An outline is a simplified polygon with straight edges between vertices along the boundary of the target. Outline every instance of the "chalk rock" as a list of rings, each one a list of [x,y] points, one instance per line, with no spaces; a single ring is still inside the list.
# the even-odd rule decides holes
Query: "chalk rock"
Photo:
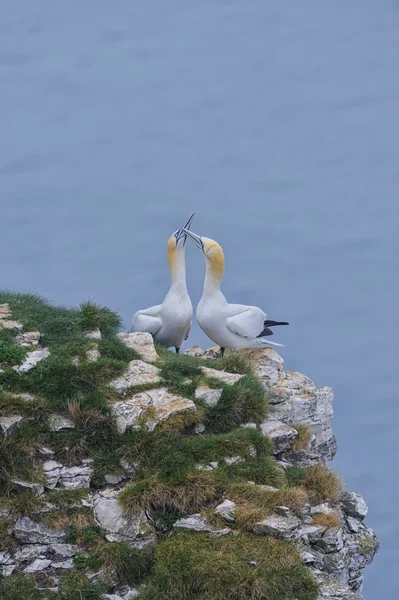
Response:
[[[261,521],[254,524],[253,531],[254,533],[260,535],[268,535],[280,538],[289,538],[292,531],[298,527],[301,522],[297,517],[291,516],[281,516],[277,514],[273,514]]]
[[[96,362],[101,356],[97,345],[96,345],[91,348],[87,350],[86,354],[86,358],[88,362]]]
[[[48,544],[56,542],[60,542],[65,539],[65,535],[64,531],[45,527],[43,524],[34,521],[28,517],[20,517],[15,524],[13,532],[15,537],[19,542],[33,544],[37,543],[40,544]]]
[[[220,348],[216,346],[208,349],[203,349],[199,346],[193,346],[185,351],[184,354],[198,358],[211,359],[220,358],[221,355]]]
[[[23,417],[20,415],[13,415],[6,417],[0,417],[0,430],[6,437],[10,438],[15,434],[23,420]]]
[[[138,512],[128,517],[124,513],[122,508],[119,504],[117,498],[99,498],[94,501],[94,511],[95,517],[100,526],[104,528],[107,532],[109,541],[133,540],[138,537],[142,529],[146,524],[144,513]]]
[[[348,586],[341,584],[335,581],[329,581],[321,584],[318,600],[363,600],[363,597],[357,593],[352,591]]]
[[[216,536],[224,535],[232,531],[228,528],[219,528],[214,526],[207,522],[207,520],[199,513],[177,520],[173,526],[175,531],[185,531],[189,530],[191,531],[207,533],[212,536]]]
[[[74,429],[75,427],[73,422],[70,418],[60,414],[53,413],[48,416],[48,422],[50,430],[54,432],[62,431],[68,429]]]
[[[117,429],[120,434],[124,433],[128,427],[133,427],[138,426],[137,422],[144,414],[146,410],[152,409],[154,414],[151,417],[151,421],[147,425],[149,429],[153,429],[158,422],[165,420],[174,415],[188,411],[196,411],[196,407],[193,401],[170,392],[165,388],[158,388],[135,394],[131,399],[123,401],[115,402],[111,405],[111,410],[116,419],[116,423]]]
[[[353,492],[344,492],[343,496],[341,500],[341,504],[342,508],[346,514],[356,519],[363,520],[366,516],[368,512],[368,507],[366,503],[360,494]]]
[[[68,570],[73,568],[73,559],[66,559],[68,560],[58,562],[54,561],[51,563],[51,567],[58,569],[68,569]]]
[[[40,362],[49,356],[50,352],[47,347],[42,349],[38,349],[31,352],[28,352],[23,362],[20,366],[15,366],[12,368],[16,371],[21,373],[30,371],[33,368]]]
[[[42,484],[38,483],[34,483],[16,479],[11,480],[14,486],[17,490],[22,491],[30,490],[33,494],[38,496],[44,493],[44,487]]]
[[[336,512],[334,508],[332,507],[327,503],[322,503],[322,504],[311,506],[310,511],[311,516],[318,514],[332,514]]]
[[[156,385],[162,380],[159,375],[160,371],[158,368],[141,360],[134,360],[130,362],[128,367],[124,373],[119,377],[111,382],[110,386],[114,388],[120,394],[124,393],[134,386],[149,385],[149,384]]]
[[[311,380],[296,372],[288,372],[284,380],[279,380],[277,388],[280,398],[284,395],[284,400],[270,405],[269,418],[281,421],[288,425],[303,424],[310,426],[312,437],[309,446],[306,450],[291,454],[287,457],[293,464],[309,464],[309,462],[316,462],[320,460],[331,460],[336,452],[336,440],[332,431],[333,403],[334,393],[330,387],[316,388]],[[276,388],[272,387],[269,393],[273,396]],[[300,384],[303,388],[297,388]]]
[[[204,401],[208,406],[212,406],[216,405],[220,398],[223,392],[223,389],[213,389],[206,385],[200,385],[195,391],[195,398],[199,400],[200,399]]]
[[[11,315],[11,311],[8,303],[4,303],[6,304],[0,304],[0,319],[4,319],[10,317]]]
[[[90,487],[90,481],[92,473],[92,468],[86,464],[85,466],[67,467],[63,467],[60,472],[60,478],[58,483],[60,488],[69,489],[84,489]]]
[[[283,423],[284,422],[268,419],[261,423],[261,432],[273,442],[274,448],[274,454],[278,454],[290,448],[291,444],[298,435],[298,433],[296,429]]]
[[[38,331],[31,331],[29,332],[23,332],[17,335],[15,339],[15,343],[18,345],[25,347],[33,346],[37,346],[39,344],[40,336],[40,332]]]
[[[256,375],[260,380],[266,392],[269,391],[270,387],[276,384],[279,379],[284,376],[284,361],[273,348],[255,348],[242,350],[239,352],[248,358]]]
[[[52,553],[56,553],[55,554],[65,558],[71,558],[78,555],[83,552],[80,546],[72,544],[61,544],[55,543],[57,544],[51,544],[49,547]]]
[[[228,385],[232,385],[239,381],[245,375],[239,374],[234,374],[219,370],[202,366],[201,369],[205,376],[213,379],[217,379]]]
[[[158,361],[158,355],[155,349],[153,338],[150,333],[142,332],[131,332],[127,333],[119,333],[118,336],[128,347],[136,351],[141,357],[144,361],[152,363]]]
[[[0,318],[0,328],[2,327],[5,329],[15,329],[22,330],[23,328],[23,324],[17,321],[14,321],[6,319]]]
[[[216,507],[215,512],[227,522],[235,522],[234,512],[236,508],[236,503],[227,499],[220,504]]]
[[[90,331],[86,332],[85,335],[86,338],[94,340],[101,340],[101,332],[97,327],[97,329]]]
[[[56,461],[52,460],[48,460],[43,463],[43,469],[46,479],[45,487],[49,489],[54,489],[59,481],[61,470],[63,466],[62,464]]]
[[[328,529],[323,536],[316,540],[315,545],[326,553],[339,552],[343,547],[343,531],[341,527],[334,527]]]
[[[37,558],[28,566],[24,569],[25,574],[26,573],[33,573],[41,571],[45,569],[50,566],[51,562],[51,560]]]

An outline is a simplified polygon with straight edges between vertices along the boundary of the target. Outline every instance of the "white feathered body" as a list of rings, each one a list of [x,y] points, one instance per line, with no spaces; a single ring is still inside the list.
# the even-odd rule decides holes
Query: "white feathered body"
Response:
[[[198,323],[201,328],[211,340],[221,347],[232,348],[236,350],[260,345],[265,343],[265,340],[256,336],[263,330],[263,325],[267,315],[259,307],[236,304],[229,304],[223,294],[220,290],[215,291],[211,294],[204,293],[197,307],[196,316]]]
[[[184,245],[176,246],[176,241],[172,235],[168,244],[168,258],[171,276],[171,286],[162,304],[138,311],[134,314],[130,332],[149,332],[156,341],[168,348],[174,347],[178,350],[190,333],[193,312],[192,305],[186,286],[185,251]]]

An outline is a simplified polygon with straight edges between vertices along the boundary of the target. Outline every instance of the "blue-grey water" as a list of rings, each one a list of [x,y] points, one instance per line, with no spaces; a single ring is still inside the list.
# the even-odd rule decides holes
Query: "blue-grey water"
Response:
[[[318,383],[336,388],[335,429],[340,447],[335,466],[342,473],[348,489],[362,492],[370,505],[368,524],[378,532],[382,546],[373,565],[365,572],[365,599],[396,598],[399,586],[395,570],[399,559],[398,402],[397,366],[398,304],[399,76],[399,4],[391,0],[336,0],[332,2],[271,0],[254,2],[193,0],[51,2],[43,0],[1,0],[0,13],[0,287],[37,292],[58,303],[75,304],[88,297],[120,311],[127,325],[133,311],[161,301],[169,283],[165,252],[167,238],[194,210],[198,213],[192,230],[217,239],[224,247],[227,263],[223,290],[231,301],[261,305],[272,318],[290,320],[290,327],[278,332],[287,366],[305,373]],[[190,292],[195,303],[200,297],[203,274],[202,256],[190,245],[188,259]],[[209,344],[195,324],[189,344]]]

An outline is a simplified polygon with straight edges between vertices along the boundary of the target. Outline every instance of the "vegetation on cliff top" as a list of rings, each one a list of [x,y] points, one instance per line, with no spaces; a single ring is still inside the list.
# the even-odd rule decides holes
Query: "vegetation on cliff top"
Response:
[[[13,319],[22,322],[25,331],[40,330],[40,346],[50,348],[50,356],[27,373],[18,373],[11,367],[21,364],[28,349],[15,344],[16,331],[0,327],[0,416],[22,415],[26,418],[11,437],[0,437],[0,505],[13,515],[28,515],[50,526],[65,529],[69,542],[79,544],[86,553],[76,559],[73,571],[65,576],[57,593],[40,591],[26,576],[14,575],[0,581],[0,596],[6,600],[29,599],[96,600],[116,582],[123,584],[146,583],[140,596],[144,600],[158,598],[220,600],[225,599],[281,600],[285,598],[312,600],[317,597],[317,586],[304,567],[294,545],[263,536],[256,537],[248,533],[255,522],[271,514],[277,505],[284,505],[299,514],[306,501],[319,502],[338,499],[342,490],[339,478],[324,467],[288,468],[284,473],[272,458],[272,443],[256,429],[239,427],[246,422],[260,423],[267,413],[267,399],[247,360],[237,354],[214,360],[204,360],[185,355],[176,356],[162,348],[157,348],[163,385],[195,401],[198,412],[178,415],[159,425],[152,432],[144,428],[119,435],[109,408],[117,395],[107,386],[138,355],[117,337],[121,319],[111,311],[87,301],[76,310],[52,306],[37,296],[2,292],[0,304],[9,302]],[[120,503],[127,513],[141,509],[145,511],[157,537],[157,545],[140,552],[120,542],[108,542],[81,501],[87,490],[53,490],[39,496],[16,490],[12,480],[16,478],[39,482],[45,479],[36,457],[41,446],[50,447],[54,452],[52,458],[72,467],[84,458],[93,458],[92,489],[102,488],[106,474],[123,473],[123,462],[136,465],[131,480],[119,495]],[[237,503],[235,534],[214,539],[193,533],[171,535],[173,524],[178,518],[201,511],[212,522],[219,522],[213,509],[226,496]],[[216,386],[223,389],[219,402],[212,408],[195,398],[195,388],[204,378],[201,365],[245,375],[238,383],[228,386],[218,381]],[[52,431],[47,417],[55,412],[72,418],[74,429]],[[102,332],[98,344],[101,358],[92,363],[86,359],[93,342],[85,333],[97,328]],[[1,518],[0,531],[4,533],[0,550],[11,550],[16,543],[6,519]],[[105,575],[101,583],[91,583],[86,576],[91,570],[102,568]],[[299,426],[298,448],[307,443],[309,431]],[[280,492],[272,492],[255,487],[251,482],[278,487]],[[207,435],[193,435],[197,423],[205,424]],[[215,387],[215,381],[207,379],[208,386]],[[21,393],[35,396],[28,400]],[[53,508],[43,512],[46,505]]]

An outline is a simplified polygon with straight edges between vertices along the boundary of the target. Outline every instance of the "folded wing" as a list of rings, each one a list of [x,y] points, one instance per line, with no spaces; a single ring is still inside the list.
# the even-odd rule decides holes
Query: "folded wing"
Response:
[[[129,332],[148,332],[154,336],[161,329],[162,325],[162,321],[159,314],[160,309],[162,305],[158,305],[137,312],[133,315],[131,328]]]
[[[259,307],[240,305],[229,305],[229,315],[226,321],[227,328],[232,332],[244,338],[250,339],[254,339],[263,331],[266,314]]]

